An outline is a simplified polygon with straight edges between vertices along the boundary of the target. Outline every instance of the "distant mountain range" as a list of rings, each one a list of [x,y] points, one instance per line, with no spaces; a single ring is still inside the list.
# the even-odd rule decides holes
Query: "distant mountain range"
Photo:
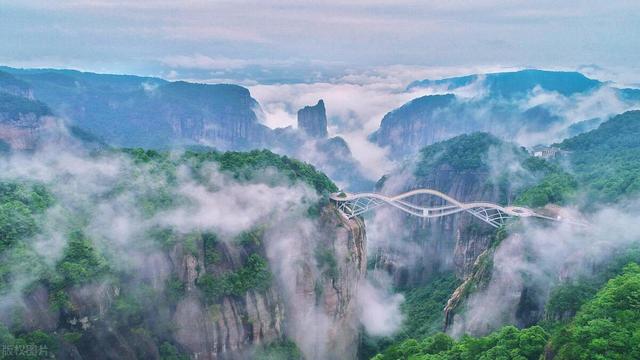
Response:
[[[372,188],[373,184],[364,174],[345,140],[339,137],[328,138],[325,104],[321,99],[315,106],[308,106],[298,112],[298,127],[271,129],[258,121],[260,105],[244,87],[227,84],[202,84],[126,75],[97,74],[70,70],[42,69],[19,69],[0,66],[0,149],[33,147],[44,117],[53,116],[64,119],[68,122],[73,134],[92,141],[118,147],[139,147],[155,149],[182,147],[240,151],[265,148],[310,162],[327,173],[342,186],[355,190]],[[371,141],[382,147],[388,147],[390,160],[397,160],[415,153],[424,146],[462,134],[477,131],[485,131],[507,140],[515,140],[524,145],[555,142],[595,128],[610,116],[640,104],[640,89],[619,89],[608,83],[590,79],[579,73],[536,70],[510,72],[416,81],[409,85],[408,89],[424,88],[435,94],[417,98],[386,114],[376,132],[369,137]]]
[[[19,69],[0,66],[0,141],[15,148],[28,148],[33,146],[41,117],[45,115],[53,115],[66,119],[76,134],[117,147],[138,147],[156,149],[182,147],[240,151],[266,148],[311,162],[342,184],[360,188],[372,186],[372,182],[363,175],[346,142],[340,138],[328,138],[326,113],[322,99],[316,107],[303,108],[299,115],[300,129],[271,129],[259,122],[256,114],[260,111],[260,106],[245,87],[226,84],[200,84],[181,81],[171,82],[159,78],[89,73],[70,70],[40,69]]]
[[[67,118],[75,125],[102,138],[114,146],[158,148],[194,143],[211,145],[222,150],[247,149],[264,146],[270,130],[259,123],[253,110],[258,104],[250,95],[248,90],[239,86],[222,84],[214,85],[196,84],[184,82],[170,82],[156,78],[121,75],[107,75],[65,70],[27,70],[0,68],[6,79],[9,75],[29,88],[35,98],[49,105],[57,115]]]
[[[371,136],[371,140],[381,146],[389,147],[394,157],[410,154],[425,146],[458,135],[475,131],[486,131],[505,139],[515,139],[527,146],[541,142],[551,142],[595,128],[609,116],[640,104],[640,89],[618,89],[610,84],[587,78],[580,73],[536,70],[522,70],[522,71],[465,76],[435,80],[424,80],[411,83],[407,89],[427,88],[440,94],[424,96],[411,101],[385,115],[378,130]],[[597,116],[580,114],[580,104],[593,107]]]
[[[553,91],[565,96],[570,96],[579,93],[583,93],[597,88],[603,84],[599,81],[587,78],[583,74],[576,72],[550,71],[530,69],[521,71],[511,72],[494,73],[483,75],[472,75],[434,80],[427,80],[415,81],[408,86],[408,89],[419,87],[443,87],[449,90],[453,90],[470,85],[478,81],[483,81],[489,93],[496,97],[509,98],[514,98],[525,95],[536,87],[539,87],[547,91]]]

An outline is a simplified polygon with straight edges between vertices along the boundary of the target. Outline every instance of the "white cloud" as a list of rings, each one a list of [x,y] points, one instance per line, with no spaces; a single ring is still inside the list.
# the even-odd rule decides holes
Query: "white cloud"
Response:
[[[347,140],[354,156],[361,164],[372,178],[377,178],[390,168],[391,164],[386,158],[386,151],[367,141],[367,137],[378,128],[381,120],[387,112],[424,93],[423,89],[407,92],[403,91],[407,84],[406,79],[399,79],[388,75],[368,74],[354,74],[329,82],[306,84],[282,84],[249,86],[252,95],[261,104],[263,111],[262,121],[268,126],[273,127],[296,126],[296,116],[297,110],[307,105],[313,105],[320,99],[324,100],[328,118],[330,136],[341,135]]]
[[[404,296],[398,293],[394,294],[390,292],[391,286],[391,282],[387,275],[377,272],[378,286],[374,285],[374,282],[367,280],[360,284],[358,296],[358,301],[360,313],[360,320],[367,333],[373,336],[389,336],[399,330],[404,319],[401,311],[400,306],[404,300]]]
[[[259,65],[270,66],[291,64],[287,61],[256,60],[236,59],[221,57],[211,57],[200,54],[197,54],[190,56],[185,55],[169,56],[162,61],[168,66],[176,68],[199,69],[209,70],[226,69],[238,69],[246,67],[250,65]]]
[[[563,280],[571,280],[583,275],[590,275],[595,267],[600,266],[620,251],[639,241],[640,227],[637,221],[638,213],[638,202],[629,204],[603,208],[590,216],[588,228],[578,227],[563,223],[546,226],[525,221],[523,228],[510,236],[499,245],[493,257],[493,268],[490,280],[486,288],[471,295],[466,302],[464,311],[456,315],[453,326],[450,331],[454,335],[458,336],[465,333],[476,334],[483,334],[506,324],[518,324],[517,310],[520,302],[521,293],[526,286],[535,288],[534,300],[541,309],[546,302],[551,289]]]
[[[302,201],[313,201],[318,198],[314,191],[305,185],[277,186],[269,186],[259,183],[241,184],[227,175],[218,171],[213,165],[201,170],[202,175],[209,180],[206,184],[200,184],[194,181],[186,168],[180,169],[178,173],[179,188],[177,193],[189,201],[189,205],[161,214],[158,219],[161,223],[168,224],[183,232],[187,232],[193,229],[206,229],[210,228],[221,234],[232,236],[249,229],[256,224],[276,220],[274,216],[282,215],[294,209],[300,209]],[[255,175],[268,179],[276,179],[281,176],[273,171],[268,171],[262,175]],[[211,191],[212,188],[220,189],[220,191]],[[285,185],[287,180],[283,178]]]
[[[115,0],[82,0],[56,2],[37,0],[13,1],[1,0],[3,9],[8,15],[0,25],[5,53],[4,60],[12,63],[49,56],[60,57],[63,63],[78,63],[84,69],[97,62],[154,61],[172,56],[198,53],[216,59],[275,59],[282,62],[292,58],[338,62],[360,66],[378,66],[392,64],[448,65],[501,64],[521,66],[578,66],[586,62],[618,67],[633,66],[628,61],[638,53],[638,45],[627,40],[639,34],[633,14],[639,9],[636,2],[590,2],[588,7],[573,1],[560,3],[547,1],[533,3],[521,1],[507,4],[490,1],[474,2],[398,1],[255,1],[209,1],[199,0],[184,2],[157,0],[138,2]],[[592,26],[595,18],[603,26]]]
[[[449,92],[443,89],[415,88],[407,92],[406,86],[413,81],[426,78],[434,79],[451,76],[466,75],[475,72],[492,72],[513,69],[498,66],[490,67],[444,67],[391,66],[373,68],[366,70],[351,70],[345,75],[323,82],[290,84],[248,85],[252,95],[261,104],[263,112],[260,117],[262,122],[271,128],[291,126],[296,127],[296,111],[304,106],[314,104],[320,99],[324,100],[329,122],[329,136],[339,135],[346,139],[355,158],[359,161],[366,173],[372,179],[377,179],[392,168],[393,164],[387,157],[387,151],[368,141],[368,136],[377,130],[384,115],[390,111],[417,97],[432,94]],[[457,95],[466,98],[482,96],[482,81],[478,81],[456,91]]]

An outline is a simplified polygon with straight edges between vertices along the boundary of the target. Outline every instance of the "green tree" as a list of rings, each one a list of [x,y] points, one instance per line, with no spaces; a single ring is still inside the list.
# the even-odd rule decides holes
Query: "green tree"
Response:
[[[626,267],[623,274],[611,280],[607,284],[595,297],[595,298],[584,304],[571,324],[556,334],[552,341],[553,347],[557,354],[556,359],[562,360],[567,359],[640,359],[640,266],[634,263]]]
[[[81,231],[73,231],[69,236],[68,242],[63,257],[56,266],[61,278],[62,283],[58,286],[66,287],[89,282],[96,279],[101,275],[107,274],[108,268],[108,262],[102,256],[98,254],[89,238],[84,235]]]

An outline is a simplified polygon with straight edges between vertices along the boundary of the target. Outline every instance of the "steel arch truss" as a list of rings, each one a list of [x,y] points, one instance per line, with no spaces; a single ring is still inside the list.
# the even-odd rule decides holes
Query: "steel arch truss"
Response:
[[[337,202],[338,211],[339,210],[349,218],[352,218],[374,209],[384,204],[384,201],[376,198],[368,198],[359,198],[349,201],[343,201]]]
[[[494,227],[498,228],[504,225],[508,219],[513,217],[503,212],[498,209],[485,207],[467,209],[466,212],[470,213],[470,214]]]
[[[411,215],[423,218],[436,218],[466,212],[486,223],[496,228],[503,226],[512,217],[538,217],[556,220],[536,213],[528,208],[511,206],[505,207],[497,204],[485,202],[477,202],[463,203],[441,192],[430,189],[418,189],[391,197],[374,193],[362,193],[358,194],[340,193],[331,194],[330,198],[336,205],[339,211],[348,218],[356,217],[383,205],[389,205],[397,208]],[[428,207],[419,206],[409,202],[409,198],[417,195],[432,195],[442,200],[443,205]]]

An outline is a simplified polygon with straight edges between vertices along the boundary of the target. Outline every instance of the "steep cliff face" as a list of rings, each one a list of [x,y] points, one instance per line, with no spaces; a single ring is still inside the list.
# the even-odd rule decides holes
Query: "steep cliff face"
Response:
[[[39,118],[31,114],[23,114],[25,115],[20,115],[18,119],[11,119],[14,120],[11,124],[0,118],[0,141],[7,144],[8,148],[16,150],[23,150],[32,149],[36,146],[39,128]]]
[[[474,321],[472,325],[464,325],[466,318],[456,316],[463,314],[468,296],[483,289],[489,280],[503,284],[499,287],[505,293],[495,298],[504,301],[503,307],[510,306],[514,315],[511,323],[523,326],[532,325],[541,315],[541,308],[534,298],[539,292],[520,283],[510,283],[512,274],[492,270],[495,247],[504,237],[504,231],[495,229],[465,212],[440,218],[425,220],[396,212],[383,221],[399,224],[392,228],[396,234],[400,233],[405,240],[396,247],[391,247],[390,256],[382,256],[382,264],[389,268],[399,286],[410,287],[429,281],[433,273],[453,271],[462,282],[461,286],[453,292],[445,308],[445,328],[450,330],[452,325],[461,325],[451,331],[460,336],[465,330],[480,334],[490,328],[472,327],[482,322]],[[571,189],[575,182],[558,168],[540,159],[534,158],[517,146],[506,143],[487,133],[464,135],[424,148],[416,159],[401,172],[388,176],[380,182],[384,193],[396,194],[419,188],[428,188],[438,190],[462,202],[485,201],[504,205],[531,201],[539,206],[562,199],[563,189]],[[500,253],[502,259],[526,257],[526,249],[519,245],[517,234],[509,238],[515,244],[509,248],[513,253]],[[446,204],[443,200],[424,195],[411,198],[410,203],[433,206],[441,206]],[[483,315],[475,313],[469,316],[476,320]]]
[[[340,215],[333,206],[329,205],[321,210],[317,217],[311,221],[302,221],[287,228],[278,227],[267,231],[267,254],[285,310],[285,335],[296,343],[306,359],[354,359],[356,355],[359,331],[357,300],[360,282],[364,278],[366,262],[366,240],[363,223],[359,220],[348,220]]]
[[[393,214],[400,217],[405,230],[404,237],[414,245],[411,261],[407,264],[394,264],[394,260],[387,260],[386,265],[392,269],[396,283],[403,288],[422,283],[435,272],[444,271],[454,271],[459,279],[464,279],[470,272],[477,257],[488,248],[494,228],[465,213],[445,217],[432,219],[424,219],[402,214]],[[438,166],[426,176],[405,178],[401,183],[396,183],[393,177],[387,180],[389,185],[382,188],[383,193],[396,194],[419,188],[435,189],[463,202],[476,201],[480,200],[499,203],[502,199],[501,191],[496,187],[487,184],[490,172],[481,170],[457,171],[447,164]],[[414,197],[411,201],[426,206],[444,205],[441,200],[427,195]]]
[[[451,137],[460,134],[462,130],[451,126],[446,109],[455,102],[455,96],[451,94],[426,96],[415,99],[399,108],[387,113],[383,118],[379,129],[374,133],[373,138],[378,145],[385,147],[390,147],[394,155],[403,155],[413,153],[425,146]]]
[[[51,115],[51,112],[46,105],[29,97],[22,96],[29,95],[28,91],[24,94],[20,93],[19,95],[3,91],[4,87],[0,87],[0,141],[9,145],[9,147],[15,150],[22,150],[33,149],[36,145],[39,133],[43,123],[43,117]]]
[[[340,216],[331,205],[321,211],[316,228],[320,231],[309,238],[302,237],[298,240],[303,244],[299,255],[303,255],[291,270],[296,274],[291,284],[282,284],[283,279],[275,272],[271,286],[264,291],[250,291],[241,296],[225,297],[213,307],[202,303],[196,282],[204,276],[203,270],[216,273],[245,262],[243,250],[223,244],[223,261],[213,266],[205,266],[205,248],[196,255],[181,253],[180,248],[172,253],[174,270],[186,284],[186,295],[178,304],[172,318],[178,329],[175,335],[176,340],[198,359],[249,359],[254,347],[290,338],[298,345],[308,359],[346,359],[355,358],[358,337],[356,299],[359,281],[364,275],[366,263],[366,238],[363,224],[358,220],[347,220]],[[324,328],[306,321],[324,319],[330,320]],[[282,266],[281,259],[269,259],[276,266]],[[309,312],[319,311],[316,317],[309,317]],[[266,242],[277,241],[266,234]],[[290,255],[280,253],[281,258]],[[272,245],[265,243],[268,250]]]
[[[196,359],[251,359],[261,347],[292,339],[308,359],[355,359],[359,331],[356,304],[359,282],[366,270],[366,239],[363,222],[342,218],[331,205],[326,205],[317,221],[319,231],[310,238],[299,237],[306,256],[291,269],[296,274],[289,290],[274,272],[266,287],[257,286],[245,292],[224,295],[224,288],[211,288],[207,279],[223,277],[231,272],[240,273],[270,246],[262,233],[253,234],[244,243],[213,242],[202,236],[178,243],[162,253],[151,253],[143,260],[144,274],[132,276],[149,288],[132,288],[128,283],[104,281],[69,290],[68,304],[63,311],[51,306],[49,301],[57,295],[40,286],[30,291],[25,297],[19,312],[20,321],[12,326],[25,330],[63,331],[66,340],[55,351],[58,356],[73,359],[160,359],[166,344],[175,344],[175,349]],[[139,328],[122,327],[128,318],[114,317],[114,308],[125,309],[133,316],[141,316],[145,325]],[[141,308],[130,308],[129,298],[138,291],[149,292]],[[14,316],[0,319],[4,324],[10,324],[18,319]],[[326,319],[324,325],[308,321]],[[251,275],[257,277],[264,276],[264,271]],[[162,298],[162,292],[173,295]],[[155,329],[153,337],[147,329]]]
[[[394,216],[395,220],[385,220],[391,224],[390,234],[400,234],[404,241],[398,242],[399,257],[388,256],[385,265],[392,270],[397,284],[401,286],[413,286],[428,280],[433,273],[444,271],[454,271],[461,280],[465,278],[478,255],[488,248],[493,228],[465,213],[431,219],[422,219],[392,210],[388,216]],[[395,195],[414,189],[426,188],[440,191],[462,202],[485,201],[500,203],[509,201],[510,196],[508,188],[501,187],[493,176],[488,154],[504,145],[501,141],[485,132],[462,136],[424,148],[415,159],[393,174],[383,178],[378,185],[383,193]],[[411,198],[410,202],[426,206],[438,206],[445,205],[444,200],[430,195],[419,195]]]
[[[326,109],[323,99],[313,106],[306,106],[298,112],[298,128],[271,129],[259,122],[260,106],[245,87],[227,84],[202,84],[180,81],[170,82],[159,78],[87,73],[69,70],[35,69],[28,70],[0,67],[0,91],[7,96],[19,97],[37,103],[34,98],[43,101],[49,112],[68,120],[69,125],[101,143],[117,147],[136,147],[160,149],[195,146],[213,148],[223,151],[241,151],[265,148],[312,163],[345,187],[349,186],[353,190],[370,190],[373,183],[364,174],[359,163],[353,157],[346,142],[340,137],[328,138]],[[0,128],[0,150],[9,147],[31,147],[33,137],[28,127]],[[7,100],[0,98],[0,111]],[[0,121],[7,122],[1,116]]]
[[[324,101],[320,100],[316,106],[306,106],[298,111],[298,126],[297,130],[291,127],[275,129],[272,133],[270,146],[274,151],[292,156],[310,163],[329,175],[341,188],[347,188],[351,191],[370,191],[373,187],[373,181],[367,178],[360,164],[354,157],[346,141],[341,136],[327,137],[327,121]]]
[[[488,283],[491,277],[492,266],[491,261],[494,249],[488,248],[480,253],[469,270],[464,282],[457,287],[448,300],[444,309],[444,331],[449,331],[453,325],[456,312],[460,310],[464,302],[471,293],[484,286]]]
[[[29,87],[32,95],[49,105],[56,114],[64,115],[72,124],[97,136],[108,143],[116,146],[165,148],[172,145],[191,144],[204,144],[223,150],[243,150],[263,147],[270,134],[270,130],[259,123],[253,110],[257,105],[247,89],[236,85],[218,84],[213,85],[182,82],[170,82],[156,78],[86,73],[76,71],[43,69],[25,70],[5,68],[7,72],[20,83]]]
[[[249,290],[244,294],[236,296],[226,296],[218,301],[204,300],[197,285],[198,280],[211,273],[221,273],[222,269],[232,270],[246,261],[247,254],[226,244],[219,244],[217,248],[222,258],[219,263],[206,265],[204,246],[198,250],[197,254],[186,252],[182,249],[175,249],[170,256],[174,267],[172,271],[185,285],[185,295],[177,304],[171,320],[176,324],[175,340],[186,349],[191,356],[201,359],[234,358],[243,358],[243,351],[249,351],[251,346],[270,343],[283,338],[284,334],[282,325],[284,313],[282,302],[276,289],[270,287],[261,291]]]
[[[359,324],[356,298],[360,281],[364,278],[366,270],[366,238],[364,224],[358,219],[347,220],[332,207],[327,207],[322,212],[320,220],[322,227],[317,242],[305,250],[316,263],[308,262],[298,269],[296,276],[296,287],[294,301],[288,301],[292,309],[290,325],[291,330],[290,335],[300,345],[307,359],[355,359],[359,332]],[[328,321],[323,326],[311,325],[306,320]],[[319,311],[321,315],[309,316],[309,311]],[[317,337],[310,345],[308,338]],[[315,334],[305,330],[315,330]]]
[[[487,133],[463,135],[423,148],[417,157],[395,173],[385,177],[378,184],[384,193],[395,195],[414,189],[425,188],[438,190],[461,202],[484,201],[504,205],[509,204],[522,195],[527,187],[537,184],[546,174],[557,170],[539,159],[532,158],[525,150]],[[431,272],[452,269],[461,280],[469,275],[478,256],[488,249],[496,229],[465,212],[433,219],[423,219],[394,212],[390,215],[397,217],[400,225],[390,230],[406,239],[411,247],[411,261],[406,265],[392,266],[399,284],[417,284],[429,277]],[[445,200],[428,195],[419,195],[409,199],[413,203],[432,206],[446,205]],[[552,201],[545,194],[542,205]],[[562,174],[556,173],[557,178],[562,179]]]
[[[325,108],[323,100],[321,98],[315,106],[307,106],[299,110],[297,114],[298,127],[309,136],[315,138],[326,138],[328,134],[327,131],[327,120]]]
[[[0,328],[5,344],[23,341],[43,343],[56,358],[85,359],[156,359],[160,358],[251,359],[283,352],[298,360],[301,351],[307,359],[343,359],[355,355],[358,333],[357,293],[366,263],[364,224],[342,218],[324,195],[338,190],[333,182],[308,164],[264,150],[250,152],[166,153],[136,149],[76,154],[65,151],[45,151],[0,157],[4,170],[0,179],[0,235],[4,260],[0,280]],[[60,170],[59,158],[68,159]]]
[[[157,118],[166,119],[171,129],[169,136],[165,141],[169,143],[182,139],[212,146],[222,150],[243,150],[262,147],[267,144],[271,130],[259,123],[253,110],[258,106],[257,102],[252,98],[248,90],[239,86],[222,84],[216,85],[193,84],[185,82],[175,82],[159,86],[146,102],[158,102],[160,106],[156,113]]]

